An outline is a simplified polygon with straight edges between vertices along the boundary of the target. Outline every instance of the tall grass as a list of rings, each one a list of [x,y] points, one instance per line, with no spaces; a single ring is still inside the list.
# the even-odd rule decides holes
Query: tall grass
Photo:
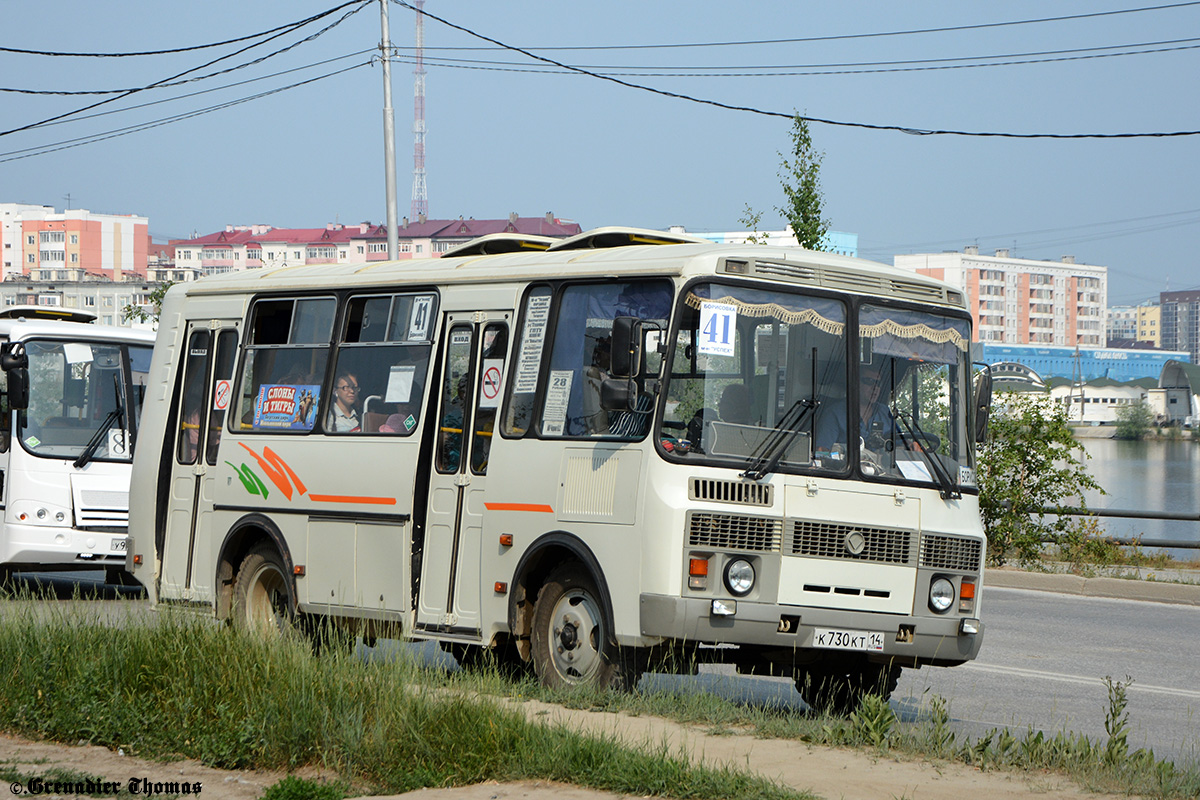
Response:
[[[315,657],[304,640],[269,641],[176,613],[164,613],[147,623],[132,622],[116,627],[87,605],[8,603],[0,616],[0,729],[29,736],[73,742],[81,739],[151,758],[193,757],[215,767],[285,769],[314,764],[333,769],[367,791],[401,792],[427,786],[465,785],[487,780],[548,779],[626,794],[702,798],[773,798],[804,797],[770,782],[735,770],[703,767],[663,747],[642,752],[610,737],[589,737],[559,727],[534,723],[494,701],[460,692],[431,692],[428,674],[403,655],[369,661],[334,655]]]

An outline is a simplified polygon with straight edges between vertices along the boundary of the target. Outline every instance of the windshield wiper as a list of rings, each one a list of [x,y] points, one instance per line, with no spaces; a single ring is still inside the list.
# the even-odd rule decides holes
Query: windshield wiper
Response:
[[[958,499],[962,494],[938,457],[926,449],[932,440],[930,436],[921,429],[913,416],[904,414],[897,407],[893,407],[891,411],[895,420],[901,424],[904,433],[911,442],[909,449],[918,452],[929,468],[939,486],[939,493],[942,499]]]
[[[121,400],[120,381],[118,374],[113,374],[115,405],[114,409],[109,412],[77,459],[73,463],[74,468],[79,469],[86,465],[94,456],[105,436],[114,423],[119,423],[122,431],[126,430],[124,408]]]
[[[800,431],[801,425],[820,406],[820,400],[804,398],[795,402],[776,426],[751,455],[754,460],[740,476],[756,481],[774,470]]]

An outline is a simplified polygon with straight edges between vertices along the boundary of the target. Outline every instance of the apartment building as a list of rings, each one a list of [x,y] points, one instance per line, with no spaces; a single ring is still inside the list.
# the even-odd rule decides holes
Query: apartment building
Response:
[[[85,209],[70,209],[58,214],[52,207],[24,204],[0,203],[0,225],[3,229],[3,277],[25,276],[36,281],[83,281],[89,276],[102,277],[119,282],[132,274],[137,281],[145,277],[149,239],[147,217],[93,213]]]
[[[893,258],[895,266],[944,280],[963,289],[975,324],[974,340],[985,343],[1030,344],[1075,347],[1101,347],[1105,345],[1105,311],[1107,304],[1107,267],[1076,264],[1073,256],[1064,256],[1059,262],[1014,258],[1005,250],[996,250],[993,256],[980,255],[977,247],[969,246],[962,252],[898,255]]]
[[[285,229],[266,225],[228,226],[222,231],[189,239],[171,240],[175,269],[194,269],[204,275],[249,269],[307,264],[362,263],[386,260],[388,231],[385,225],[364,222],[355,225],[329,224],[323,228]],[[565,238],[583,232],[578,222],[556,218],[551,212],[542,217],[522,217],[514,213],[505,219],[481,220],[459,218],[454,220],[404,219],[398,229],[399,259],[436,258],[453,247],[484,235],[496,233],[520,233]]]
[[[1200,362],[1200,290],[1160,292],[1161,338],[1162,346],[1189,352],[1193,363]]]

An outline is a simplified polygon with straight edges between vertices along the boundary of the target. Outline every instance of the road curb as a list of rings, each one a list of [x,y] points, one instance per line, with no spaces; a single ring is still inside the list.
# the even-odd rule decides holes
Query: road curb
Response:
[[[1088,577],[1068,574],[1031,572],[1004,568],[994,568],[986,572],[983,582],[985,587],[1014,588],[1085,596],[1146,601],[1185,605],[1200,606],[1200,584],[1167,582],[1161,579],[1155,579],[1153,571],[1144,576],[1123,578],[1106,576]]]

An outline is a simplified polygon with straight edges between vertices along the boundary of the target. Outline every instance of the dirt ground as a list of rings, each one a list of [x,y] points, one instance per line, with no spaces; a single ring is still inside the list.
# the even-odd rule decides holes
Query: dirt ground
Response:
[[[575,710],[530,701],[509,703],[533,719],[597,734],[613,734],[632,745],[661,746],[665,741],[674,752],[687,754],[703,763],[745,769],[830,800],[873,800],[895,798],[907,800],[961,800],[965,797],[985,797],[989,800],[1030,800],[1051,797],[1063,800],[1103,800],[1108,796],[1090,793],[1059,777],[1038,773],[982,772],[959,764],[932,763],[882,756],[864,751],[815,746],[799,742],[728,734],[712,735],[659,718]],[[39,770],[59,767],[127,784],[131,777],[156,781],[200,782],[200,800],[256,800],[269,785],[284,777],[284,773],[261,771],[226,771],[209,768],[190,760],[165,764],[145,761],[100,747],[86,745],[72,746],[0,736],[0,765],[23,775],[36,775]],[[610,800],[624,796],[560,784],[536,781],[504,784],[492,783],[449,789],[425,789],[401,795],[406,800]],[[317,770],[301,772],[304,777],[319,778]],[[72,800],[75,794],[57,795]]]

